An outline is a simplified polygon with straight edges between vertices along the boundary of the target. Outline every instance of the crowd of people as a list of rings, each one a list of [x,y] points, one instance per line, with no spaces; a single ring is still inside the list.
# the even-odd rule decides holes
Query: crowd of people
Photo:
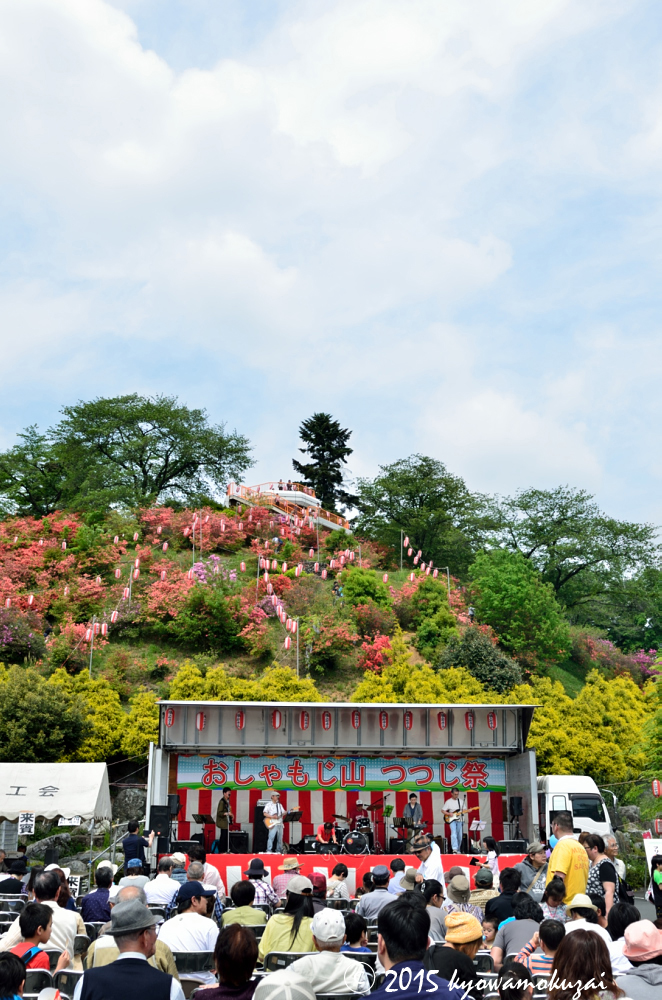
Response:
[[[354,892],[345,863],[337,862],[329,878],[319,871],[304,876],[298,857],[285,857],[272,880],[262,860],[255,857],[228,893],[216,867],[208,863],[202,845],[193,846],[188,857],[177,853],[161,858],[151,879],[143,866],[136,826],[135,854],[126,861],[122,876],[107,860],[96,867],[94,888],[76,902],[69,895],[65,870],[56,867],[28,872],[24,861],[12,862],[0,890],[12,879],[27,902],[0,941],[0,1000],[21,995],[26,970],[53,968],[45,947],[60,952],[55,971],[73,969],[74,940],[90,923],[96,926],[72,1000],[131,1000],[135,996],[182,1000],[194,989],[199,1000],[314,1000],[322,995],[368,995],[387,1000],[387,993],[408,997],[434,991],[441,998],[529,1000],[535,995],[555,1000],[662,1000],[662,912],[654,922],[643,918],[632,902],[617,854],[618,846],[589,833],[575,839],[569,814],[559,813],[553,821],[554,846],[549,857],[542,843],[530,843],[526,857],[516,865],[500,868],[491,857],[479,863],[472,890],[467,869],[456,865],[444,872],[437,844],[414,840],[417,867],[400,858],[374,866]],[[662,857],[653,858],[653,898],[662,897]],[[209,960],[177,967],[181,956]],[[498,844],[489,846],[498,859]]]

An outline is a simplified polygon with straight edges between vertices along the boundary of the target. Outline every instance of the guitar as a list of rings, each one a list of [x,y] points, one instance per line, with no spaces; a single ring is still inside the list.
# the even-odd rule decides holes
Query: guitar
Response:
[[[280,825],[283,821],[283,817],[281,816],[279,817],[263,817],[263,821],[266,828],[270,830],[272,826]]]
[[[450,823],[464,815],[465,815],[474,811],[479,811],[480,807],[476,806],[477,807],[471,807],[467,809],[450,812],[443,810],[443,815],[445,823]]]

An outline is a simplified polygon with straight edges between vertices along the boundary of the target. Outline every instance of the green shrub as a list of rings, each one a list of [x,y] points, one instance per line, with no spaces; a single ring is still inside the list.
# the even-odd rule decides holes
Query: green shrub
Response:
[[[383,607],[370,600],[365,603],[355,605],[353,614],[359,636],[364,637],[374,637],[378,635],[392,635],[397,623],[394,611],[389,607]]]
[[[449,612],[448,601],[448,593],[446,584],[436,580],[432,577],[426,577],[418,586],[411,599],[411,607],[412,623],[417,627],[425,618],[432,618],[438,612],[442,610]]]
[[[460,638],[452,636],[438,658],[437,665],[442,669],[453,667],[465,667],[473,677],[491,689],[501,693],[506,692],[516,685],[522,683],[522,672],[520,666],[503,652],[477,627],[468,627]]]
[[[222,590],[197,586],[190,589],[184,609],[170,621],[153,623],[152,630],[157,634],[166,635],[176,643],[188,648],[202,651],[229,652],[243,649],[243,641],[240,636],[241,625],[237,620],[237,610],[234,606],[235,600],[224,595]]]
[[[346,602],[354,606],[372,601],[379,606],[385,607],[390,604],[390,595],[386,585],[380,580],[374,572],[358,568],[354,568],[349,571],[344,572],[341,578],[342,582],[343,597]]]
[[[421,655],[431,662],[440,655],[442,649],[452,636],[458,637],[457,621],[447,605],[439,608],[433,616],[424,618],[418,626],[414,643]]]
[[[46,651],[46,647],[44,637],[39,627],[39,622],[36,614],[30,612],[24,613],[17,609],[3,607],[0,611],[0,661],[7,663],[23,663],[26,658],[34,660],[44,658]]]

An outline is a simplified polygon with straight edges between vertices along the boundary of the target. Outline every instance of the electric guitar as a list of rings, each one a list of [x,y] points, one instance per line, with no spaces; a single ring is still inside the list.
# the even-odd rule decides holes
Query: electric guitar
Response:
[[[443,809],[443,815],[445,823],[449,823],[454,821],[465,815],[474,811],[479,811],[480,807],[476,806],[477,807],[470,807],[467,809],[462,810],[458,810],[454,812],[449,812]]]

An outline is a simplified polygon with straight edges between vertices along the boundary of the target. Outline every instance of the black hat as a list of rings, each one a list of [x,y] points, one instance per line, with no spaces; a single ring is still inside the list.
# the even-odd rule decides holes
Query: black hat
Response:
[[[27,873],[27,865],[24,857],[12,861],[8,870],[9,874],[16,874],[23,875]]]
[[[250,878],[253,877],[257,877],[261,878],[268,874],[268,873],[264,866],[263,861],[259,858],[255,858],[250,861],[248,869],[242,872]]]
[[[216,889],[205,889],[200,881],[192,880],[181,885],[176,898],[178,903],[185,900],[192,899],[195,897],[210,897],[216,895]]]

